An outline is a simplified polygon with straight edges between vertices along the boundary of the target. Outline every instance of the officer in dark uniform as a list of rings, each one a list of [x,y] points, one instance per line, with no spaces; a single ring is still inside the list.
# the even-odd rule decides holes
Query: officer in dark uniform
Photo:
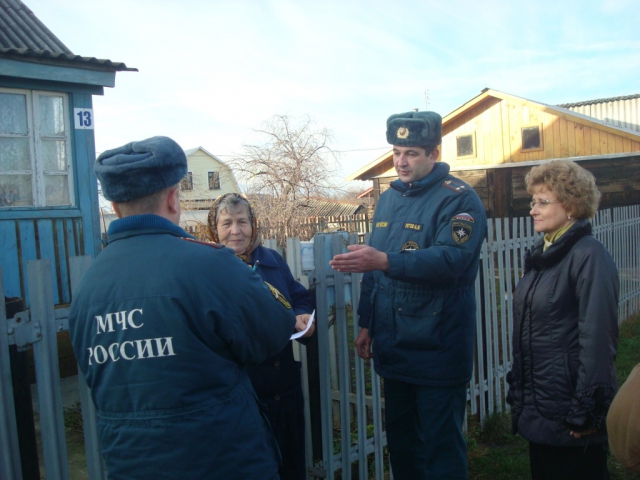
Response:
[[[256,364],[281,351],[288,342],[295,325],[295,315],[281,294],[266,287],[261,278],[236,257],[233,250],[217,245],[197,242],[180,227],[180,180],[188,173],[185,152],[168,137],[155,137],[101,153],[94,166],[106,198],[112,201],[118,219],[109,225],[109,243],[85,274],[71,305],[69,324],[73,347],[97,409],[100,442],[110,479],[186,478],[191,479],[278,479],[278,455],[273,435],[261,412],[247,373],[247,365]]]
[[[444,479],[467,479],[466,443],[462,431],[465,412],[467,383],[472,375],[476,307],[474,285],[478,269],[480,249],[486,230],[485,210],[477,194],[470,186],[449,174],[449,165],[437,161],[441,139],[441,116],[434,112],[409,112],[391,116],[387,121],[387,140],[393,147],[393,162],[399,178],[381,196],[375,211],[370,246],[352,245],[349,253],[337,255],[330,263],[333,268],[343,272],[365,272],[358,311],[360,331],[355,343],[360,358],[373,358],[376,372],[384,378],[386,431],[392,469],[395,480]]]

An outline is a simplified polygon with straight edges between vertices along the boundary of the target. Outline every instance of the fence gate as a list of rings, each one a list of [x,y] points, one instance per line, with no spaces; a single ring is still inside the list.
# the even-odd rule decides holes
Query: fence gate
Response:
[[[33,349],[44,468],[47,480],[69,480],[69,473],[61,392],[56,332],[68,330],[68,318],[69,308],[54,308],[51,260],[47,259],[27,261],[27,279],[30,296],[30,307],[7,320],[5,308],[0,308],[0,419],[0,480],[21,480],[23,475],[11,373],[10,345],[15,345],[18,350]],[[85,380],[79,375],[79,388],[82,405],[86,454],[89,478],[99,480],[107,480],[96,434],[95,412]],[[76,287],[82,275],[92,260],[90,256],[69,258],[72,290]],[[4,292],[3,276],[0,269],[0,286]]]
[[[335,272],[328,263],[334,255],[347,252],[347,245],[359,243],[359,234],[341,232],[333,234],[319,234],[314,237],[314,271],[308,272],[311,288],[315,287],[319,373],[318,386],[320,401],[321,433],[321,456],[314,458],[314,468],[310,469],[315,478],[335,478],[336,472],[340,471],[340,479],[349,480],[354,477],[363,480],[373,478],[383,480],[389,473],[388,456],[385,456],[386,435],[383,428],[380,378],[375,373],[370,362],[366,362],[355,354],[354,340],[359,330],[356,313],[362,275]]]

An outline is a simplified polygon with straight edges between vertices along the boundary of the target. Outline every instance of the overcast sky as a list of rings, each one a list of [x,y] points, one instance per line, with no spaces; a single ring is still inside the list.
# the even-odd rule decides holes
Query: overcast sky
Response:
[[[640,0],[539,0],[532,2],[493,0],[354,1],[348,0],[22,0],[73,53],[122,62],[140,72],[118,72],[115,89],[105,88],[105,96],[94,97],[97,152],[154,135],[170,135],[185,149],[201,146],[224,160],[242,151],[242,145],[255,139],[252,130],[275,114],[310,115],[317,125],[334,131],[333,149],[340,151],[341,176],[347,176],[389,150],[385,138],[385,120],[390,114],[426,108],[425,95],[428,91],[428,109],[446,115],[488,87],[550,105],[640,93]]]

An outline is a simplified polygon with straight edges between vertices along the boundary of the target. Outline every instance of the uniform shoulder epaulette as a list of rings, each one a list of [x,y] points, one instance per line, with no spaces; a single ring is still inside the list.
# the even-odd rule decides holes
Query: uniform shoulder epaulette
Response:
[[[468,189],[467,186],[460,182],[455,180],[446,180],[440,185],[459,194],[465,193]]]
[[[211,247],[218,249],[224,248],[224,246],[220,244],[212,242],[202,241],[190,238],[184,237],[180,237],[184,240],[189,241],[189,242],[203,245]]]

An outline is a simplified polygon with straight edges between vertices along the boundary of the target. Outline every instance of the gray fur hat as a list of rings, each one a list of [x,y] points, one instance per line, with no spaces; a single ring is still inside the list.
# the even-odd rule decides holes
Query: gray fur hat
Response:
[[[163,136],[156,136],[145,140],[132,142],[120,147],[103,152],[97,159],[94,165],[94,170],[101,184],[104,197],[110,201],[119,202],[127,202],[156,192],[179,183],[187,174],[187,160],[184,151],[174,140]]]
[[[417,147],[434,147],[440,145],[442,137],[442,118],[437,112],[425,111],[419,112],[413,111],[405,113],[391,115],[387,120],[387,132],[386,134],[388,143],[396,146]]]

